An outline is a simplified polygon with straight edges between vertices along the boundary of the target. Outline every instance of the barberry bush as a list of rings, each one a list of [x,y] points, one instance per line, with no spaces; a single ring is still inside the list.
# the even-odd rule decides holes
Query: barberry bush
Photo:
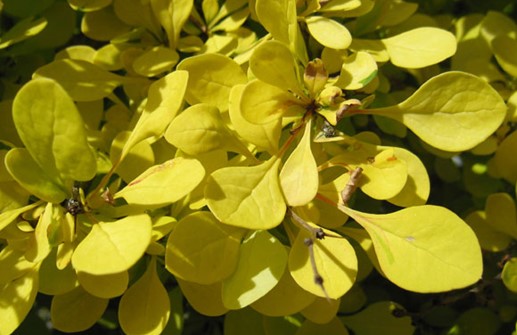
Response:
[[[327,334],[331,335],[410,334],[484,335],[517,333],[517,211],[515,201],[517,174],[517,24],[512,18],[517,9],[505,1],[471,2],[376,0],[3,0],[0,4],[0,84],[0,334],[245,334]]]

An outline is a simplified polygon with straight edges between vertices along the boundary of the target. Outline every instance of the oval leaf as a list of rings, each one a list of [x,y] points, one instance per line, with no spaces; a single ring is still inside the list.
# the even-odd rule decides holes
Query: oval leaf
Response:
[[[178,222],[168,239],[165,260],[166,268],[176,276],[188,281],[206,285],[220,281],[229,276],[235,269],[239,257],[240,241],[244,233],[243,229],[222,224],[208,211],[192,213]],[[193,240],[192,236],[197,236]]]
[[[386,277],[397,285],[407,290],[425,293],[447,291],[464,287],[473,284],[481,278],[482,270],[482,262],[481,251],[475,235],[468,225],[455,214],[446,208],[428,205],[411,207],[389,214],[369,214],[356,211],[344,206],[338,205],[338,207],[364,227],[372,239],[377,257],[381,268]]]
[[[249,229],[269,229],[278,225],[284,218],[286,207],[278,178],[278,168],[280,161],[275,156],[268,161],[256,166],[246,167],[226,167],[218,170],[211,174],[207,181],[205,189],[205,196],[208,206],[217,218],[224,223]]]
[[[91,231],[84,240],[79,243],[72,256],[72,263],[76,271],[80,271],[95,275],[107,275],[126,271],[142,257],[151,240],[152,225],[151,220],[148,215],[143,214],[126,217],[117,221],[109,222],[101,222],[94,224]]]
[[[352,41],[352,36],[346,27],[334,20],[323,16],[311,16],[306,18],[307,27],[312,37],[321,44],[326,47],[339,50],[342,49],[347,49],[350,45]]]
[[[80,115],[73,101],[67,93],[58,83],[49,79],[39,78],[31,81],[22,87],[13,101],[13,118],[20,137],[33,158],[49,176],[82,181],[87,181],[93,178],[96,172],[96,157],[87,142],[85,127]]]
[[[118,313],[118,317],[121,327],[125,334],[144,335],[162,334],[162,331],[167,324],[170,313],[170,303],[167,291],[159,279],[156,269],[156,258],[153,257],[146,271],[139,280],[134,283],[126,292],[121,299]]]
[[[500,95],[487,83],[483,80],[467,73],[452,71],[435,76],[422,85],[413,95],[398,105],[376,109],[369,109],[368,113],[385,116],[401,122],[413,131],[423,140],[434,147],[447,151],[456,152],[470,149],[482,142],[492,134],[503,121],[506,114],[506,107]]]
[[[129,281],[129,276],[127,271],[105,275],[93,275],[83,272],[77,272],[77,279],[84,290],[93,295],[100,298],[104,298],[108,299],[120,296],[126,291]]]
[[[132,181],[120,191],[115,194],[115,198],[123,198],[131,204],[161,206],[175,202],[182,198],[193,190],[201,181],[205,175],[205,171],[201,163],[197,160],[178,157],[155,166],[148,169]]]
[[[456,51],[456,39],[453,34],[445,30],[432,27],[424,27],[414,29],[386,39],[381,39],[390,57],[391,62],[397,66],[407,68],[421,68],[438,63],[452,56]]]
[[[222,292],[223,302],[226,307],[230,309],[240,309],[247,306],[260,298],[270,291],[277,284],[284,272],[287,261],[287,254],[285,248],[276,238],[266,231],[256,231],[242,243],[240,255],[237,267],[235,271],[230,277],[223,281]]]

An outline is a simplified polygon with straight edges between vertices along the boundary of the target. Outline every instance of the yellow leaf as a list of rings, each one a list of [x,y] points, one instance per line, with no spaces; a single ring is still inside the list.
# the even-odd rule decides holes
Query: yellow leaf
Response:
[[[265,124],[277,121],[283,116],[292,115],[297,115],[302,116],[305,112],[305,108],[301,100],[298,99],[292,94],[287,91],[258,80],[253,80],[246,85],[243,90],[240,101],[240,108],[242,115],[248,122],[256,124]]]
[[[210,104],[201,103],[190,107],[177,116],[170,124],[165,134],[165,139],[170,143],[182,151],[193,156],[215,150],[220,149],[242,153],[249,156],[249,152],[245,145],[227,128],[218,109]]]
[[[127,289],[129,281],[129,277],[127,271],[104,275],[93,275],[83,272],[77,272],[77,279],[82,288],[89,293],[97,297],[109,299],[122,295]]]
[[[160,334],[167,324],[170,313],[170,301],[166,290],[159,278],[156,269],[156,258],[153,257],[146,271],[139,280],[132,285],[121,298],[119,306],[118,317],[122,330],[127,334],[143,335]]]
[[[24,251],[21,251],[9,245],[7,245],[0,253],[0,265],[2,269],[0,272],[0,286],[8,283],[19,278],[24,275],[29,271],[38,265],[25,259]]]
[[[486,215],[485,211],[476,211],[469,214],[465,219],[465,220],[473,230],[476,234],[480,245],[482,249],[492,252],[501,252],[507,249],[511,242],[512,242],[512,238],[508,235],[497,230],[490,224],[487,222]]]
[[[394,106],[368,110],[368,113],[389,117],[404,124],[423,140],[434,147],[447,151],[455,152],[467,150],[482,142],[498,128],[506,116],[506,106],[498,93],[487,83],[481,79],[467,73],[451,71],[435,76],[422,85],[414,94],[404,101]]]
[[[52,324],[54,328],[64,332],[70,333],[84,331],[91,327],[100,319],[107,307],[109,300],[96,297],[91,295],[79,286],[73,290],[62,295],[57,295],[53,297],[50,310]]]
[[[260,80],[268,84],[279,88],[283,90],[288,90],[303,97],[304,94],[301,83],[295,60],[288,47],[283,43],[276,41],[268,41],[255,48],[249,62],[249,66],[254,75]]]
[[[391,62],[396,66],[407,68],[421,68],[438,63],[452,56],[456,51],[456,39],[453,34],[445,30],[432,27],[424,27],[411,30],[392,37],[381,39],[390,57]]]
[[[237,85],[232,88],[229,99],[229,114],[231,122],[235,130],[244,140],[257,146],[259,150],[265,150],[272,154],[278,151],[278,144],[282,127],[280,118],[265,124],[255,124],[246,120],[242,114],[242,111],[240,107],[240,102],[245,85]]]
[[[12,28],[10,28],[7,32],[3,32],[3,33],[0,39],[0,49],[3,49],[36,35],[46,28],[48,22],[47,22],[46,18],[41,18],[27,17],[16,23]]]
[[[325,324],[331,322],[335,318],[340,306],[341,299],[334,300],[333,298],[328,300],[324,298],[318,297],[314,302],[301,311],[301,314],[307,319],[314,323],[319,324]]]
[[[306,290],[319,297],[326,298],[326,293],[330,299],[337,299],[344,295],[352,286],[355,281],[357,273],[357,259],[353,248],[345,238],[337,237],[326,237],[323,239],[314,239],[312,247],[316,268],[323,281],[324,291],[320,285],[316,284],[315,279],[316,274],[311,262],[311,258],[309,248],[306,244],[306,239],[313,238],[312,234],[306,230],[302,229],[298,234],[289,255],[289,270],[297,283]],[[324,230],[326,234],[335,235],[329,231]]]
[[[517,257],[513,257],[505,263],[503,270],[501,275],[503,282],[508,289],[515,293],[517,293]]]
[[[284,272],[287,261],[287,253],[284,246],[272,235],[266,231],[260,230],[254,232],[242,243],[240,253],[239,260],[235,272],[228,278],[223,281],[222,292],[223,305],[229,309],[240,309],[247,306],[261,298],[277,285]]]
[[[304,135],[285,163],[279,175],[281,187],[287,203],[290,206],[303,206],[310,202],[316,195],[319,183],[319,176],[315,159],[312,153],[311,148],[312,139],[311,136],[311,121],[305,125]]]
[[[509,235],[514,239],[517,239],[517,216],[515,203],[512,197],[506,193],[494,193],[489,195],[486,201],[486,206],[485,210],[487,223],[496,231]]]
[[[359,51],[343,59],[341,70],[338,81],[334,85],[347,90],[357,90],[362,88],[368,84],[377,74],[377,64],[374,58],[368,53],[363,51]]]
[[[81,22],[81,32],[89,38],[99,41],[108,41],[131,31],[131,26],[123,22],[115,13],[112,6],[108,6],[99,10],[85,13]]]
[[[23,276],[4,284],[0,284],[0,315],[2,315],[2,321],[0,324],[0,334],[10,334],[14,332],[22,322],[27,315],[34,303],[36,297],[38,286],[38,270],[27,271]]]
[[[268,161],[256,166],[234,167],[226,167],[213,172],[208,179],[205,188],[205,196],[208,206],[217,218],[224,223],[249,229],[269,229],[279,225],[285,215],[286,207],[278,178],[278,167],[281,161],[275,157],[271,157]]]
[[[126,217],[117,221],[107,222],[101,222],[94,224],[90,233],[79,244],[75,250],[72,257],[72,263],[77,272],[81,271],[94,275],[104,275],[117,273],[125,271],[135,264],[143,255],[151,240],[152,225],[149,216],[145,214],[140,214]]]
[[[149,141],[141,141],[132,146],[126,146],[127,141],[129,141],[132,133],[128,131],[123,131],[118,133],[111,144],[110,153],[110,160],[112,165],[116,167],[115,172],[127,183],[134,179],[144,171],[152,166],[155,160],[154,153]],[[126,148],[128,152],[123,152]]]
[[[141,75],[148,77],[153,77],[167,71],[167,72],[171,70],[174,65],[178,62],[179,56],[176,51],[172,50],[169,48],[162,46],[155,46],[145,52],[141,55],[137,57],[134,61],[132,65],[135,72]]]
[[[71,265],[67,266],[63,269],[58,269],[57,264],[57,248],[54,248],[47,258],[42,262],[39,271],[39,285],[38,292],[48,295],[59,295],[67,293],[79,285],[75,271]]]
[[[514,56],[517,51],[517,39],[502,35],[504,36],[499,36],[493,39],[491,44],[493,52],[499,65],[503,68],[504,71],[514,77],[517,77],[517,62],[513,56]]]
[[[122,159],[134,145],[145,139],[152,137],[157,138],[162,136],[170,122],[172,121],[182,106],[188,80],[188,72],[184,71],[175,71],[154,82],[149,88],[147,102],[142,113],[129,138],[123,147]]]
[[[42,204],[41,200],[36,202],[32,204],[15,209],[8,210],[1,213],[0,214],[0,231],[1,231],[11,223],[15,221],[18,217],[24,213],[29,211],[36,207],[41,205]],[[66,196],[64,193],[62,195]]]
[[[159,165],[152,166],[132,181],[125,187],[114,195],[115,198],[124,198],[129,204],[161,206],[175,202],[182,198],[194,189],[201,181],[205,174],[204,169],[200,162],[194,159],[188,159],[179,157],[167,161]]]
[[[185,98],[191,106],[200,103],[209,103],[216,107],[221,111],[226,111],[228,108],[228,100],[231,88],[235,85],[246,83],[247,79],[245,74],[237,63],[228,57],[218,54],[205,54],[201,55],[189,57],[178,64],[177,69],[188,71],[189,75],[188,85]]]
[[[347,49],[350,45],[352,41],[352,36],[345,26],[332,19],[322,16],[310,16],[305,19],[307,26],[311,36],[322,45],[329,48],[340,50],[341,49]]]
[[[494,158],[494,162],[497,168],[497,171],[499,175],[508,181],[513,184],[517,181],[517,156],[515,155],[515,151],[517,147],[517,132],[514,131],[505,138],[499,145],[496,151]]]
[[[388,214],[370,214],[359,212],[338,204],[338,207],[364,227],[372,239],[380,266],[386,277],[397,285],[407,290],[425,293],[447,291],[467,286],[476,282],[481,278],[482,270],[482,262],[481,251],[475,235],[468,225],[455,214],[446,208],[428,205],[411,207]]]
[[[26,255],[27,260],[31,261],[35,263],[39,263],[48,256],[51,251],[51,247],[49,239],[49,232],[51,225],[59,224],[56,220],[55,214],[53,212],[53,204],[48,202],[45,210],[39,219],[36,227],[34,233],[29,240]]]
[[[222,282],[218,282],[210,285],[203,285],[181,280],[180,278],[177,278],[178,283],[186,299],[195,310],[200,313],[207,316],[219,316],[224,314],[229,310],[224,305],[222,299]]]
[[[78,11],[86,12],[95,11],[99,10],[111,4],[112,0],[68,0],[69,5],[75,10]]]
[[[236,268],[239,256],[240,242],[246,230],[221,224],[210,212],[202,211],[187,216],[178,222],[168,239],[165,260],[166,268],[177,277],[187,281],[205,285],[213,284],[231,275]],[[192,236],[197,236],[193,240]]]
[[[284,271],[284,272],[277,285],[272,288],[267,294],[251,304],[251,307],[260,313],[267,316],[276,317],[296,314],[315,301],[316,296],[301,288],[294,280],[289,271]]]
[[[350,316],[347,316],[342,319],[346,326],[353,330],[355,334],[376,335],[388,329],[393,330],[396,334],[405,335],[412,335],[416,329],[412,324],[412,320],[410,316],[403,316],[401,317],[394,314],[395,309],[404,309],[399,305],[390,301],[382,301],[371,304],[358,313]],[[375,323],[371,321],[375,319]]]
[[[34,78],[43,77],[52,79],[59,83],[70,96],[73,100],[80,101],[92,101],[104,98],[110,94],[115,88],[123,83],[125,78],[104,70],[93,64],[81,60],[61,59],[50,63],[39,68],[34,74]]]

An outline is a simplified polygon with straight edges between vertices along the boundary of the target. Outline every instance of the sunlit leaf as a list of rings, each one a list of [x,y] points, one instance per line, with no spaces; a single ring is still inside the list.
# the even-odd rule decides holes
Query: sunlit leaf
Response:
[[[200,162],[194,159],[187,159],[179,157],[150,168],[137,177],[121,190],[115,194],[115,198],[124,198],[128,203],[132,204],[161,206],[172,203],[180,199],[189,193],[198,185],[205,175],[204,169]]]
[[[231,122],[235,130],[244,140],[257,146],[261,150],[266,150],[271,153],[277,152],[281,129],[281,121],[280,119],[264,124],[259,124],[251,123],[243,117],[240,105],[244,85],[235,85],[232,90],[229,99],[229,114]]]
[[[285,163],[279,175],[281,187],[287,204],[291,206],[302,206],[310,202],[315,196],[317,192],[319,183],[319,177],[315,159],[312,153],[311,148],[312,139],[311,134],[311,122],[308,122],[305,127],[304,133],[302,138]]]
[[[39,78],[31,81],[22,87],[16,96],[13,103],[13,118],[20,137],[33,158],[44,171],[48,175],[54,179],[58,178],[85,181],[92,179],[96,172],[96,159],[92,149],[88,146],[84,125],[80,115],[73,101],[64,89],[55,81],[43,78]]]
[[[0,49],[6,48],[14,44],[38,34],[47,26],[47,20],[44,18],[39,18],[35,19],[32,17],[27,17],[19,22],[8,31],[2,34],[0,38]]]
[[[410,97],[398,105],[375,109],[369,109],[368,113],[385,116],[401,122],[413,131],[423,140],[434,147],[447,151],[456,152],[469,149],[482,142],[498,128],[506,114],[506,107],[497,92],[483,80],[469,74],[461,72],[447,72],[436,76],[426,82]]]
[[[224,306],[230,309],[239,309],[249,305],[265,295],[278,283],[284,272],[287,262],[287,253],[284,246],[273,236],[266,231],[256,231],[242,242],[239,259],[235,272],[228,278],[223,281],[222,294]]]
[[[359,51],[343,59],[342,66],[338,81],[334,84],[337,86],[347,90],[355,90],[360,89],[367,85],[377,74],[377,64],[374,58],[368,53],[363,51]]]
[[[177,69],[188,71],[189,77],[185,99],[192,105],[199,103],[208,103],[213,105],[221,111],[228,110],[228,100],[231,88],[235,85],[246,83],[247,79],[245,74],[236,62],[225,56],[218,54],[204,54],[187,58],[178,64]]]
[[[139,142],[147,138],[154,137],[156,138],[162,136],[170,122],[176,115],[182,106],[188,79],[188,73],[184,71],[175,71],[154,82],[149,88],[147,102],[141,115],[123,149],[122,158],[129,152],[129,149]]]
[[[170,313],[170,301],[166,290],[159,278],[156,268],[156,258],[153,257],[146,271],[139,280],[132,285],[121,298],[119,307],[118,316],[121,327],[126,334],[133,334],[138,335],[149,334],[161,334],[168,321]]]
[[[53,209],[52,203],[47,203],[47,204],[43,213],[39,219],[33,234],[29,240],[26,255],[26,259],[35,263],[39,263],[48,256],[51,251],[52,246],[49,238],[51,233],[51,226],[59,225],[62,218],[62,213],[56,214]]]
[[[250,59],[249,64],[251,70],[258,79],[268,84],[284,90],[289,90],[299,95],[304,95],[302,89],[296,63],[290,50],[285,44],[277,41],[268,41],[255,49]]]
[[[126,217],[117,221],[107,222],[101,222],[94,224],[91,231],[84,240],[79,243],[72,257],[72,264],[77,271],[85,272],[94,275],[104,275],[122,272],[130,268],[144,253],[151,239],[152,224],[150,218],[145,214]]]
[[[39,68],[34,74],[35,78],[42,77],[49,78],[54,80],[61,85],[71,98],[77,101],[91,101],[101,99],[111,94],[113,90],[124,82],[124,77],[119,76],[104,70],[97,66],[87,62],[79,60],[65,59],[61,59],[53,62]]]
[[[295,314],[297,313],[312,303],[316,298],[316,296],[301,288],[294,280],[289,271],[284,271],[284,272],[277,285],[261,298],[251,304],[251,307],[262,314],[268,316],[276,317]]]
[[[107,307],[109,300],[96,297],[88,293],[79,286],[73,290],[62,295],[57,295],[53,297],[50,310],[52,325],[58,330],[70,333],[83,331],[91,327],[100,319]]]
[[[222,224],[214,217],[212,213],[203,211],[194,213],[184,218],[177,223],[167,242],[167,251],[165,257],[166,268],[176,276],[190,282],[206,285],[212,284],[222,280],[227,277],[235,270],[239,257],[240,242],[245,230]],[[192,236],[197,236],[193,240]]]
[[[16,249],[11,246],[6,246],[0,253],[0,264],[3,270],[0,273],[0,285],[4,285],[21,277],[38,265],[34,263],[29,261],[25,257],[24,252]]]
[[[216,171],[208,178],[205,190],[205,196],[210,209],[218,219],[224,223],[249,229],[269,229],[278,225],[284,218],[286,207],[278,178],[278,168],[280,161],[275,156],[260,165],[241,167],[226,167]]]
[[[381,39],[390,57],[390,61],[397,66],[407,68],[421,68],[438,63],[451,56],[456,52],[456,39],[453,34],[445,30],[432,27],[417,28],[395,36],[383,39]]]
[[[38,287],[38,271],[34,270],[27,272],[22,276],[7,283],[0,285],[0,315],[2,315],[2,321],[0,324],[0,334],[10,334],[14,332],[26,317],[35,301]]]
[[[418,292],[435,292],[446,291],[467,286],[476,282],[481,278],[482,268],[481,252],[474,232],[455,214],[446,208],[428,205],[411,207],[388,214],[370,214],[359,212],[338,204],[338,207],[364,227],[372,239],[380,266],[387,278],[397,285],[407,290]],[[446,231],[447,235],[436,234],[437,231]]]
[[[131,132],[127,131],[120,131],[112,140],[109,156],[112,166],[116,166],[115,172],[127,183],[136,178],[145,171],[153,166],[155,161],[154,152],[150,142],[143,140],[131,146],[125,144],[131,139]]]
[[[156,46],[145,52],[134,60],[133,64],[133,68],[135,72],[139,74],[144,76],[151,77],[156,76],[166,71],[170,71],[174,65],[178,62],[179,56],[176,51],[172,50],[169,48],[161,46]]]
[[[316,268],[323,281],[324,290],[315,281],[315,270],[312,265],[310,252],[305,240],[314,238],[308,230],[301,229],[298,234],[289,255],[289,270],[295,280],[301,287],[317,296],[325,298],[338,299],[348,291],[354,283],[357,273],[357,260],[353,248],[347,240],[329,232],[324,230],[328,234],[335,237],[328,236],[322,239],[314,239],[312,247]]]
[[[347,49],[350,45],[352,41],[352,36],[345,26],[332,19],[322,16],[311,16],[306,19],[307,27],[312,37],[318,41],[321,44],[326,47],[334,49]]]
[[[111,4],[112,0],[67,0],[71,7],[75,10],[83,11],[84,12],[95,11],[103,8]]]

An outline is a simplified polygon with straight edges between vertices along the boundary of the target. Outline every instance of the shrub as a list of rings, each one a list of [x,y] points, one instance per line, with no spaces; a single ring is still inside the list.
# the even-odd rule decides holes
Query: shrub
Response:
[[[516,118],[517,24],[499,10],[476,15],[437,1],[424,2],[424,9],[448,14],[432,16],[419,11],[416,3],[400,1],[188,0],[47,0],[38,2],[3,0],[1,45],[2,67],[0,205],[0,334],[64,332],[123,332],[127,334],[349,334],[503,334],[515,330],[517,281],[515,183],[517,179],[516,136],[513,131]],[[49,320],[50,328],[37,322]]]

